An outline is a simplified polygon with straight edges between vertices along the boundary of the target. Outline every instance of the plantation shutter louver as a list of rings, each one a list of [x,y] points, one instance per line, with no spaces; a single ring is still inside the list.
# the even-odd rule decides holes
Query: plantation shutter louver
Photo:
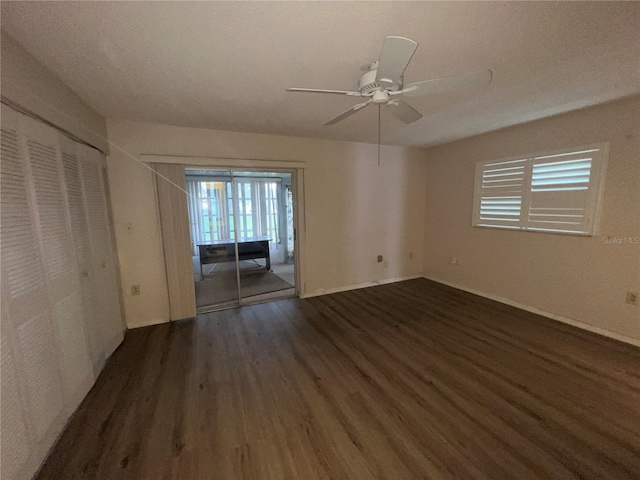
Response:
[[[522,205],[525,188],[526,160],[512,160],[514,161],[486,163],[478,170],[476,184],[480,183],[480,197],[475,224],[480,225],[489,225],[504,228],[520,228],[522,221]]]
[[[531,197],[527,225],[530,230],[561,231],[566,232],[587,233],[591,219],[587,214],[593,192],[590,188],[594,161],[593,156],[600,150],[594,150],[534,158],[531,185]]]

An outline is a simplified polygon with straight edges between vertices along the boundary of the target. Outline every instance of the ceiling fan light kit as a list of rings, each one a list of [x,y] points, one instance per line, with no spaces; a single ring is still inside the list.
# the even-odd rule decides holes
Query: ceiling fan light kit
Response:
[[[479,88],[491,83],[493,73],[489,70],[418,82],[404,86],[404,72],[418,46],[417,42],[407,38],[398,36],[389,36],[385,38],[379,59],[369,64],[369,70],[360,76],[358,83],[358,91],[331,90],[299,88],[290,88],[286,91],[295,92],[333,94],[368,98],[367,101],[357,104],[328,122],[324,126],[336,124],[371,104],[380,106],[385,105],[389,108],[390,113],[405,124],[412,123],[422,118],[421,114],[407,103],[398,98],[404,95],[411,96],[446,93],[452,93]]]
[[[372,103],[378,105],[383,104],[387,104],[389,101],[389,95],[386,91],[382,90],[378,90],[373,92],[372,99]]]

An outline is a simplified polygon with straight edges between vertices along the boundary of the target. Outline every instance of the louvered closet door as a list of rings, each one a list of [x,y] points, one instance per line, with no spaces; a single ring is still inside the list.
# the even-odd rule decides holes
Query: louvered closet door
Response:
[[[23,115],[22,119],[25,138],[27,163],[30,174],[36,209],[36,225],[39,231],[40,248],[45,270],[45,277],[53,307],[55,333],[65,387],[68,413],[72,413],[91,387],[94,379],[84,325],[84,316],[73,242],[66,205],[64,180],[57,132],[52,128]]]
[[[33,212],[25,168],[26,140],[20,133],[20,114],[2,105],[0,177],[0,207],[2,291],[3,311],[1,328],[2,354],[2,406],[2,478],[24,478],[27,472],[31,471],[53,442],[65,422],[63,381],[58,363],[54,329],[42,260],[37,239],[36,220]]]
[[[20,374],[18,370],[16,355],[12,347],[10,331],[11,327],[2,325],[2,329],[0,369],[1,373],[0,427],[2,431],[3,440],[1,444],[1,460],[0,478],[18,478],[22,476],[18,472],[28,463],[30,448],[30,439],[24,407],[25,403],[19,380]],[[2,314],[3,320],[9,316],[6,302],[3,297]]]
[[[108,357],[122,341],[124,328],[122,322],[115,261],[115,257],[109,223],[102,171],[105,164],[104,158],[100,152],[88,146],[78,145],[78,155],[80,162],[81,181],[88,225],[93,267],[95,274],[95,282],[98,293],[98,306],[102,336],[105,348],[105,353]]]
[[[66,196],[76,261],[79,273],[80,294],[85,315],[84,320],[85,331],[94,374],[96,378],[105,363],[105,350],[100,323],[100,313],[98,309],[98,300],[94,270],[92,260],[88,226],[83,198],[77,151],[78,144],[63,135],[59,134],[62,164],[66,188]]]

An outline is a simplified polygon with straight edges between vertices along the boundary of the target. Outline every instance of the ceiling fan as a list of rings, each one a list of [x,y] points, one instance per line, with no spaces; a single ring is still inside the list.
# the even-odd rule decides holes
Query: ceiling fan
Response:
[[[488,70],[442,78],[427,80],[409,84],[405,86],[403,75],[405,70],[418,46],[417,42],[407,38],[398,36],[386,36],[379,59],[370,64],[367,71],[360,77],[358,84],[358,91],[328,90],[324,89],[294,88],[288,88],[287,91],[294,92],[333,94],[367,98],[367,100],[354,106],[326,123],[325,126],[336,124],[371,104],[380,106],[386,105],[394,116],[406,124],[413,123],[423,117],[420,113],[399,97],[407,97],[443,93],[451,93],[479,88],[490,83],[492,78],[492,71]]]

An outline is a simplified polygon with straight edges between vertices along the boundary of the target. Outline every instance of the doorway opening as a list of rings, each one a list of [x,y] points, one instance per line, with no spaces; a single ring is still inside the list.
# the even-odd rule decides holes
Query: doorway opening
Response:
[[[293,171],[244,171],[194,168],[185,170],[185,178],[188,195],[188,207],[193,275],[195,285],[196,305],[198,313],[252,303],[291,297],[297,295],[296,278],[295,230]]]

